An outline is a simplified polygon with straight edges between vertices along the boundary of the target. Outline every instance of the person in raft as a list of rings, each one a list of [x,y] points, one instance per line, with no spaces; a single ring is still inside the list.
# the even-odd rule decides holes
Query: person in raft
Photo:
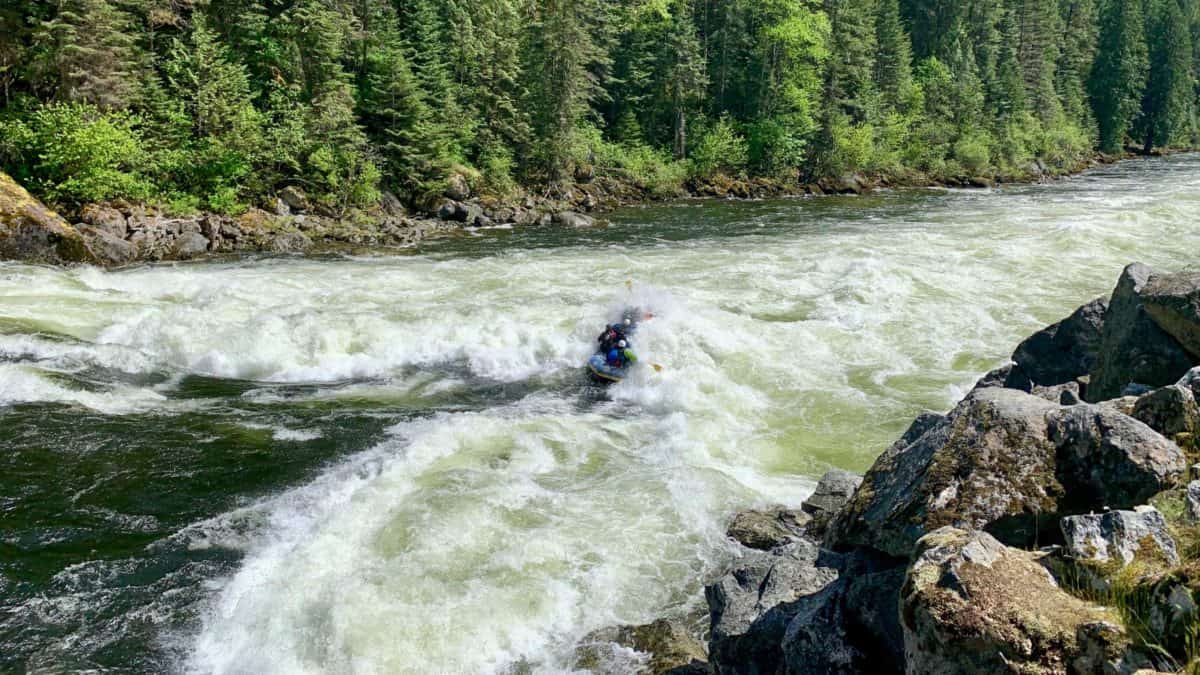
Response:
[[[623,324],[612,324],[606,327],[605,331],[598,339],[600,346],[600,352],[606,355],[614,349],[619,341],[626,340],[631,323],[627,318]]]
[[[607,354],[607,364],[612,367],[617,368],[624,368],[632,365],[638,361],[636,355],[629,346],[626,340],[620,340],[614,349],[610,350]]]

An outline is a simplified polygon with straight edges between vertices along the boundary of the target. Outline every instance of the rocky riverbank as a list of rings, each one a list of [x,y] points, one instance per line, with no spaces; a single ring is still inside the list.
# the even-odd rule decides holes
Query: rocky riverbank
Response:
[[[1022,342],[1007,366],[988,374],[951,412],[921,414],[862,478],[839,470],[826,475],[800,511],[776,510],[738,514],[728,531],[743,553],[705,592],[708,609],[707,655],[648,669],[654,673],[789,674],[912,673],[1126,673],[1181,670],[1200,661],[1200,480],[1188,483],[1200,469],[1200,272],[1165,274],[1135,263],[1124,271],[1111,297],[1099,298]],[[634,650],[663,649],[659,643],[629,639],[629,629],[618,642]]]
[[[430,235],[498,225],[588,227],[597,225],[599,215],[621,206],[679,197],[750,199],[806,195],[859,194],[886,187],[915,186],[991,187],[998,183],[1039,182],[1121,158],[1097,155],[1091,162],[1082,162],[1068,171],[1056,171],[1037,160],[1020,172],[1004,176],[968,176],[937,180],[921,175],[897,176],[870,176],[851,174],[812,181],[719,177],[685,185],[679,194],[663,194],[637,182],[614,176],[597,176],[593,171],[581,172],[571,188],[550,196],[525,192],[504,200],[475,194],[467,178],[452,175],[443,194],[428,198],[413,210],[389,194],[374,208],[338,214],[313,204],[299,187],[284,188],[267,203],[236,216],[207,213],[179,216],[146,205],[119,201],[87,205],[64,218],[36,200],[8,176],[0,172],[0,258],[53,264],[86,263],[117,267],[143,261],[186,260],[211,254],[234,253],[310,253],[361,248],[378,249],[410,247]]]

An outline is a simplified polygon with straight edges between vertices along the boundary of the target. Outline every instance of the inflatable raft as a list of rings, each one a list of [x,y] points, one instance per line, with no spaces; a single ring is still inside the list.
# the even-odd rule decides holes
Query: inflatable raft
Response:
[[[588,363],[588,367],[589,373],[593,380],[604,383],[618,383],[622,381],[628,373],[628,367],[622,368],[617,368],[609,365],[602,354],[597,353],[591,357]]]

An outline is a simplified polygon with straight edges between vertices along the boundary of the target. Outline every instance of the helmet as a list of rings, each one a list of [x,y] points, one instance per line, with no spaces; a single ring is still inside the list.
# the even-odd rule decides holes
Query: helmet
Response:
[[[618,347],[622,348],[623,349],[627,347],[627,342],[624,340],[622,340],[618,342]]]
[[[624,325],[627,327],[632,325],[632,320],[628,318],[627,317],[624,321]]]

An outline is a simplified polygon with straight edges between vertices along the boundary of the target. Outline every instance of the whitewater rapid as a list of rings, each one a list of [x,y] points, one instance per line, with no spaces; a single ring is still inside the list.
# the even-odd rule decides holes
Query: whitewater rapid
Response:
[[[186,377],[244,383],[240,400],[280,411],[282,422],[266,430],[279,444],[311,442],[325,435],[320,418],[287,422],[288,409],[338,410],[363,404],[401,412],[370,445],[348,449],[307,481],[254,497],[237,509],[183,527],[170,538],[190,550],[227,549],[241,557],[236,570],[205,581],[202,609],[185,631],[163,631],[180,671],[230,673],[561,673],[576,668],[575,647],[590,630],[702,609],[702,581],[737,552],[723,536],[726,519],[740,508],[802,502],[823,470],[836,466],[862,471],[920,410],[949,408],[982,372],[1000,363],[1023,336],[1109,289],[1124,265],[1136,259],[1171,269],[1190,264],[1200,247],[1200,160],[1187,158],[1115,169],[1051,186],[723,206],[705,202],[623,212],[607,234],[567,234],[549,243],[504,232],[393,257],[281,258],[153,266],[115,272],[0,264],[0,407],[45,403],[109,417],[148,413],[179,418],[229,404],[218,397],[174,395]],[[658,363],[601,395],[584,387],[578,372],[603,324],[629,305],[654,311],[635,341],[642,362]],[[637,656],[619,653],[608,672],[628,671]]]

